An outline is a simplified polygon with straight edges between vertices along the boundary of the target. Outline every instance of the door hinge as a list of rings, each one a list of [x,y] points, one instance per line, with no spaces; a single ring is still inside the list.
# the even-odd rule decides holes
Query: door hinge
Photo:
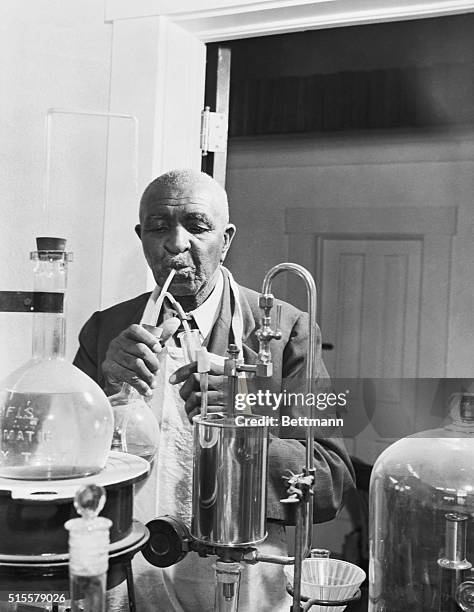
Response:
[[[225,152],[227,145],[227,134],[228,130],[227,121],[227,116],[223,113],[211,112],[210,107],[206,106],[201,112],[201,124],[200,147],[204,157],[210,152]]]

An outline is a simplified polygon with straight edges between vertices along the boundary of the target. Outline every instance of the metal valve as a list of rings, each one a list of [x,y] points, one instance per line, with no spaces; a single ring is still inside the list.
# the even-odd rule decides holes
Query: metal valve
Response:
[[[289,495],[288,497],[280,500],[280,503],[287,504],[296,504],[300,502],[302,497],[302,492],[296,488],[292,493],[291,488],[288,491]]]
[[[270,341],[274,339],[281,339],[282,335],[280,330],[281,316],[281,304],[277,304],[276,321],[276,325],[274,330],[271,325],[271,310],[274,304],[274,296],[269,293],[260,295],[259,300],[259,307],[263,312],[263,316],[261,320],[261,327],[257,330],[256,335],[259,341],[259,349],[257,363],[256,375],[260,377],[270,377],[273,373],[273,366],[271,358]]]

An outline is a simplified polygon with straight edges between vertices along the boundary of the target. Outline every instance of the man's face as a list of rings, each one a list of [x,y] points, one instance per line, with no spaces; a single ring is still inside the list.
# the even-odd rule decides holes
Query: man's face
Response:
[[[214,276],[229,247],[235,230],[234,226],[227,224],[223,208],[215,202],[213,194],[204,186],[186,186],[177,188],[168,187],[157,194],[150,194],[142,206],[141,215],[141,227],[136,229],[141,238],[145,256],[158,285],[163,285],[171,269],[177,270],[169,290],[176,296],[207,296],[209,282],[213,287]]]

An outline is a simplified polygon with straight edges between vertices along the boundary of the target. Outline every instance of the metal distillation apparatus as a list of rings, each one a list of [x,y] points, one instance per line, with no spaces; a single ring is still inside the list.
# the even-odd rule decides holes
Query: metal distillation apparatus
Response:
[[[306,463],[301,472],[288,479],[288,495],[281,503],[294,505],[296,527],[294,556],[264,555],[256,547],[266,538],[266,487],[267,475],[268,425],[237,425],[235,418],[235,401],[241,372],[253,373],[258,377],[271,377],[273,369],[270,341],[282,337],[278,327],[281,308],[277,306],[276,326],[272,327],[271,316],[274,300],[271,290],[273,279],[282,272],[294,273],[305,282],[309,317],[309,343],[305,377],[306,392],[311,393],[315,370],[317,343],[317,327],[316,320],[317,296],[315,283],[310,273],[299,264],[282,263],[270,269],[265,276],[258,304],[262,312],[261,325],[256,333],[259,344],[258,356],[255,364],[245,364],[239,356],[237,346],[230,344],[224,367],[228,382],[227,409],[225,413],[208,413],[204,406],[200,416],[194,417],[193,517],[190,531],[178,518],[167,516],[158,518],[148,523],[151,534],[149,543],[143,551],[145,558],[156,567],[168,567],[179,561],[191,550],[202,556],[217,555],[215,566],[217,583],[215,610],[229,612],[237,610],[240,578],[242,563],[253,564],[263,562],[294,566],[293,599],[292,612],[301,612],[301,573],[303,560],[310,555],[312,537],[313,487],[315,480],[314,455],[314,433],[312,425],[306,428]],[[198,367],[205,378],[207,369]]]

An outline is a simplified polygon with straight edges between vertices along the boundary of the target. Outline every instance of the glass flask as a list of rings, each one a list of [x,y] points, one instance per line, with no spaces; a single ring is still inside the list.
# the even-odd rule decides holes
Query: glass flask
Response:
[[[451,422],[443,428],[415,434],[399,441],[387,448],[376,461],[372,474],[370,488],[370,519],[369,612],[457,612],[473,608],[465,607],[460,598],[468,599],[472,589],[472,576],[471,565],[474,561],[474,394],[462,393],[453,395],[450,401]]]
[[[114,429],[112,443],[112,450],[120,451],[139,456],[152,463],[158,447],[159,433],[158,423],[151,409],[139,392],[127,383],[123,383],[120,392],[108,398],[114,412]]]
[[[157,419],[144,397],[128,383],[124,382],[119,392],[109,397],[114,416],[114,429],[112,443],[112,450],[120,451],[138,456],[152,463],[158,448],[160,431]],[[164,322],[159,328],[142,322],[141,325],[158,340],[161,346],[176,332],[180,324],[180,319],[173,317]]]
[[[37,238],[37,251],[30,253],[34,264],[34,309],[32,358],[0,383],[0,477],[34,480],[62,479],[85,476],[99,472],[105,465],[110,447],[113,429],[113,415],[106,395],[93,380],[65,359],[65,324],[64,303],[67,275],[67,265],[72,256],[65,252],[65,240],[57,238]]]

